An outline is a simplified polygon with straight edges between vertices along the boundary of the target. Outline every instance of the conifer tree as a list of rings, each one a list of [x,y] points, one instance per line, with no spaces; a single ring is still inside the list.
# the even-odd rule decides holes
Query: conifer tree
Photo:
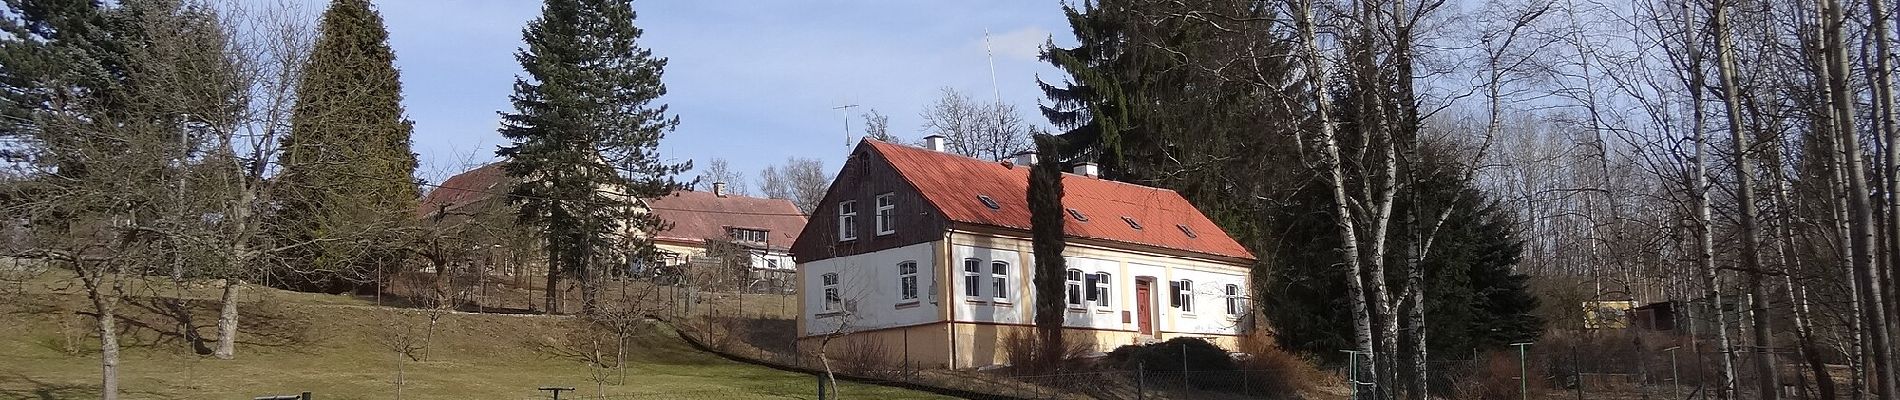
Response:
[[[1035,301],[1035,323],[1038,333],[1035,368],[1059,366],[1065,348],[1062,332],[1066,305],[1064,296],[1071,295],[1063,290],[1066,279],[1066,262],[1062,253],[1065,248],[1065,211],[1062,203],[1063,189],[1061,162],[1051,157],[1031,167],[1026,197],[1029,201],[1035,270],[1033,282],[1037,295]],[[1040,134],[1034,137],[1037,153],[1054,154],[1060,145],[1060,139],[1052,135]]]
[[[577,278],[581,285],[583,314],[593,311],[597,277],[617,261],[613,257],[637,257],[647,252],[651,243],[640,243],[638,232],[650,232],[662,224],[649,213],[631,212],[633,199],[660,197],[681,186],[672,178],[690,167],[690,163],[670,164],[660,159],[657,148],[663,135],[678,126],[678,117],[667,115],[667,106],[652,103],[667,92],[660,79],[667,61],[637,44],[643,31],[633,24],[636,14],[628,0],[546,0],[540,15],[523,32],[525,45],[516,55],[528,76],[517,77],[512,102],[516,111],[503,114],[502,135],[514,143],[499,150],[505,172],[519,181],[511,193],[520,206],[518,220],[542,231],[548,263],[546,307],[552,312],[559,312],[558,285],[563,276]]]
[[[366,0],[334,0],[322,16],[316,41],[297,91],[297,102],[280,161],[283,166],[279,221],[281,239],[292,242],[317,242],[290,256],[291,274],[282,278],[292,289],[338,291],[350,289],[381,267],[393,266],[400,258],[396,233],[410,220],[419,195],[412,177],[418,162],[410,147],[412,123],[403,116],[400,77],[381,17]]]

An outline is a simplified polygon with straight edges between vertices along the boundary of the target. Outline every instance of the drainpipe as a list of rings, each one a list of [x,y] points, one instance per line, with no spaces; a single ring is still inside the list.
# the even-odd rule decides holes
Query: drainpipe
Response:
[[[951,352],[949,353],[950,363],[950,369],[954,370],[957,368],[958,344],[955,315],[957,301],[942,300],[941,304],[947,308],[948,314],[947,324],[949,328],[949,336]],[[956,281],[954,274],[950,272],[952,263],[940,263],[940,268],[945,272],[939,275],[954,275],[944,280],[944,289],[940,295],[947,299],[956,297],[956,291],[950,286]],[[945,254],[939,255],[939,261],[954,261],[952,239],[954,235],[946,226],[946,231],[943,239]]]

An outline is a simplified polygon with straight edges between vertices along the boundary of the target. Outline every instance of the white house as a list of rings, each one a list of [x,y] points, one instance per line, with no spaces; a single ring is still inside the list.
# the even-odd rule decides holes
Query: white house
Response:
[[[808,349],[827,335],[850,346],[881,346],[898,361],[921,367],[970,368],[1000,363],[1006,357],[1003,339],[1033,331],[1035,292],[1031,284],[1033,261],[1026,193],[1030,157],[996,163],[942,152],[935,139],[930,150],[865,139],[856,147],[791,250],[797,259],[802,313],[798,322],[801,346]],[[1064,176],[1066,217],[1065,329],[1069,342],[1089,344],[1104,352],[1123,345],[1182,336],[1205,337],[1230,349],[1251,322],[1247,311],[1249,271],[1256,258],[1174,191],[1099,179],[1092,164],[1083,164]]]

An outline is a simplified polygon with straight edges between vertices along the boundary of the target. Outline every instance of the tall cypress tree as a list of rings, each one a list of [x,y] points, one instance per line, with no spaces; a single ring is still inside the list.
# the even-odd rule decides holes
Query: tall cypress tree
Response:
[[[667,106],[652,104],[667,92],[661,78],[667,60],[638,45],[642,30],[633,25],[636,15],[628,0],[546,0],[540,15],[523,32],[525,45],[516,55],[528,76],[516,78],[512,113],[504,113],[501,134],[514,142],[499,149],[505,173],[519,180],[512,192],[520,207],[519,222],[538,228],[544,236],[548,263],[546,306],[551,313],[560,311],[557,287],[563,275],[579,279],[582,288],[584,313],[593,311],[597,277],[620,257],[640,257],[651,246],[628,232],[650,232],[662,224],[649,213],[631,212],[633,199],[660,197],[681,186],[672,177],[690,168],[690,163],[669,164],[659,158],[659,140],[680,123],[677,117],[667,115]]]
[[[1062,332],[1062,326],[1066,316],[1065,303],[1066,260],[1062,254],[1065,248],[1065,211],[1062,203],[1063,189],[1061,162],[1052,157],[1031,167],[1026,195],[1031,213],[1031,230],[1033,243],[1034,267],[1033,281],[1037,294],[1035,301],[1035,324],[1039,335],[1036,362],[1031,368],[1042,368],[1060,365],[1065,347]],[[1040,134],[1034,137],[1037,153],[1054,154],[1060,145],[1060,139],[1052,135]]]
[[[318,36],[297,91],[298,102],[291,118],[291,129],[283,144],[280,222],[280,239],[295,243],[311,243],[292,257],[293,273],[284,279],[292,288],[335,292],[356,286],[376,268],[394,265],[401,257],[395,234],[410,220],[419,194],[412,178],[418,162],[410,147],[412,123],[403,116],[400,79],[381,16],[364,0],[334,0],[323,15]]]

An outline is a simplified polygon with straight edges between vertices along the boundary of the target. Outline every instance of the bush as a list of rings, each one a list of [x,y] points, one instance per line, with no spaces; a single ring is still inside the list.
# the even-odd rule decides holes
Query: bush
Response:
[[[1201,338],[1179,337],[1163,342],[1141,345],[1125,345],[1107,354],[1107,361],[1118,368],[1131,371],[1139,368],[1154,372],[1211,371],[1237,371],[1237,365],[1227,351]]]
[[[1257,332],[1241,338],[1240,349],[1246,356],[1239,362],[1239,366],[1255,390],[1267,393],[1278,393],[1292,395],[1316,391],[1323,383],[1336,381],[1336,375],[1322,371],[1311,362],[1280,347],[1270,336]]]

